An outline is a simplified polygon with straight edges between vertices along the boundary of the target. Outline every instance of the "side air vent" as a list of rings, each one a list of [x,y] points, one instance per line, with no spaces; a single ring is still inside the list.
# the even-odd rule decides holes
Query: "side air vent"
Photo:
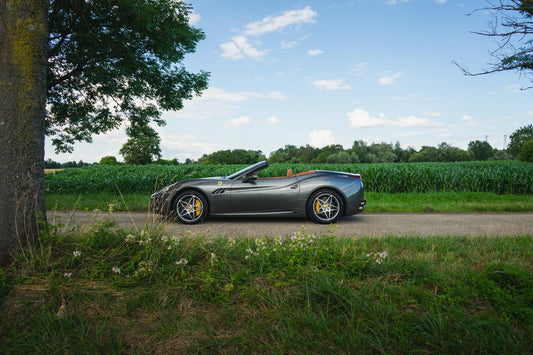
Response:
[[[221,188],[223,189],[218,189],[214,190],[212,194],[216,195],[217,194],[222,194],[227,190],[225,189]]]

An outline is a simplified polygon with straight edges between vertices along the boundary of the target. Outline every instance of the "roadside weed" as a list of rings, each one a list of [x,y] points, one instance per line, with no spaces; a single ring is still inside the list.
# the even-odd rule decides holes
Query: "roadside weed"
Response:
[[[17,257],[10,267],[0,270],[0,353],[43,352],[89,352],[266,353],[404,353],[408,352],[463,353],[525,352],[533,347],[532,309],[533,291],[533,240],[532,236],[495,238],[451,237],[432,237],[338,238],[334,228],[323,235],[313,235],[304,229],[272,238],[207,238],[188,235],[166,235],[156,228],[144,228],[137,231],[120,229],[109,219],[81,231],[62,232],[59,227],[51,228]]]

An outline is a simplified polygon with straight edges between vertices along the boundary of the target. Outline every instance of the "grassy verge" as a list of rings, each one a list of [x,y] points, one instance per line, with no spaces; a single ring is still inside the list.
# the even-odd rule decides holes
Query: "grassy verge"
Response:
[[[368,201],[366,213],[379,212],[516,212],[533,211],[533,195],[499,195],[491,193],[426,193],[422,194],[412,193],[391,194],[383,193],[365,193]],[[145,194],[133,194],[119,195],[106,193],[90,194],[55,194],[49,193],[46,197],[47,209],[72,210],[92,210],[96,209],[107,210],[111,207],[116,210],[148,211],[151,197]]]
[[[145,353],[409,353],[414,352],[447,353],[528,353],[533,347],[533,237],[473,238],[336,238],[334,230],[323,236],[310,235],[304,231],[271,239],[210,239],[160,235],[156,227],[148,228],[140,235],[117,229],[107,220],[83,234],[58,233],[57,226],[48,226],[43,236],[16,258],[11,266],[0,271],[0,353]]]

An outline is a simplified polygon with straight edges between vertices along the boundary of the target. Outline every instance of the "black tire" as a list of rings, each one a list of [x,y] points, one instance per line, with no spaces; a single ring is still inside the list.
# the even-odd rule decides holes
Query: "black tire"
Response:
[[[342,197],[336,191],[329,189],[321,189],[312,194],[307,203],[307,211],[308,215],[315,223],[326,224],[334,223],[344,214],[344,205]]]
[[[178,221],[184,224],[199,224],[207,218],[209,211],[209,205],[207,200],[203,194],[192,190],[187,190],[179,193],[174,200],[172,213]]]

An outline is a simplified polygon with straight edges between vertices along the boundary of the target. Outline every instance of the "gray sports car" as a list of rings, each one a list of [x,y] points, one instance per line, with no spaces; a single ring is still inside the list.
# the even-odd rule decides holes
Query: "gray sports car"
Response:
[[[241,170],[227,177],[214,177],[186,180],[170,185],[151,195],[151,208],[153,212],[176,217],[181,222],[187,224],[200,223],[209,216],[279,216],[283,215],[298,216],[307,216],[317,223],[327,224],[336,222],[340,217],[360,213],[364,210],[366,203],[363,191],[363,184],[360,174],[314,170],[293,174],[290,168],[285,176],[266,178],[259,178],[257,172],[270,166],[267,161],[262,161]]]

